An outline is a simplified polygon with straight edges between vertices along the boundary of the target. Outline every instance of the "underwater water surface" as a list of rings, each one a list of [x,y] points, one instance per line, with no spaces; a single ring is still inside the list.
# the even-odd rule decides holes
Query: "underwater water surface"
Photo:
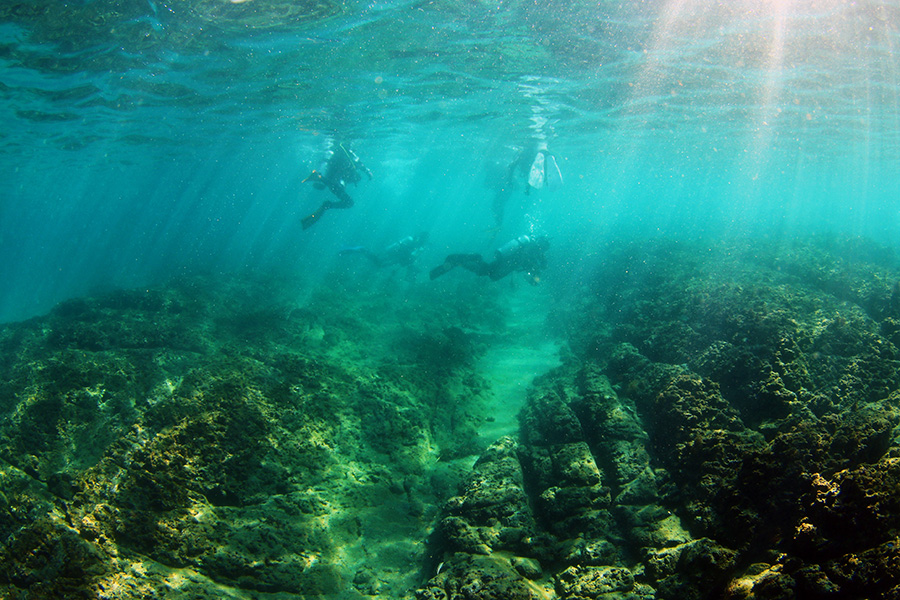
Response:
[[[11,4],[3,8],[3,180],[0,318],[7,321],[40,314],[62,299],[107,286],[140,285],[186,271],[276,268],[295,273],[326,271],[343,245],[383,246],[413,231],[430,231],[432,260],[455,248],[488,251],[533,226],[555,237],[553,258],[563,265],[598,240],[628,236],[767,235],[786,237],[826,231],[896,240],[897,134],[897,7],[881,2],[776,1],[717,4],[694,2],[371,2],[166,2],[138,0],[114,5],[97,2]],[[318,206],[323,194],[300,182],[318,163],[326,136],[346,138],[376,176],[353,190],[357,206],[303,234],[298,219]],[[515,194],[501,233],[484,234],[494,226],[490,205],[499,174],[528,140],[545,139],[559,162],[566,184],[528,198]]]
[[[66,3],[41,0],[0,5],[0,596],[15,598],[561,598],[890,598],[899,591],[900,367],[900,7],[875,0],[597,1],[78,0]],[[304,219],[343,194],[307,178],[342,140],[372,174],[345,186],[355,205],[327,210],[311,227]],[[506,277],[477,276],[497,248],[524,235],[549,241],[544,268],[519,267]],[[412,235],[425,242],[406,262],[394,260],[397,242]],[[546,183],[530,180],[542,147]]]

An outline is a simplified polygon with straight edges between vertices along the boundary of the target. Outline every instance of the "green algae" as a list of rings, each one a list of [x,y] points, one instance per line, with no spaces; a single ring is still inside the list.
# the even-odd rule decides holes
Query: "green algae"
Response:
[[[471,369],[480,347],[463,330],[482,323],[457,322],[448,340],[462,350],[443,363],[422,323],[413,323],[377,295],[343,296],[342,307],[333,306],[331,293],[304,304],[295,300],[296,289],[272,280],[192,278],[161,287],[66,301],[46,317],[8,326],[2,330],[4,415],[0,425],[0,456],[3,460],[5,566],[9,575],[0,579],[4,592],[130,599],[140,593],[162,593],[176,573],[210,597],[218,597],[217,586],[226,586],[232,598],[257,593],[294,596],[359,597],[355,585],[399,597],[416,584],[428,525],[456,474],[438,461],[474,453],[482,447],[476,428],[486,385]],[[72,559],[72,569],[52,572],[26,558],[43,546]],[[394,343],[411,337],[422,341],[397,355]],[[370,580],[358,575],[374,568],[392,573]],[[368,312],[379,303],[382,317],[373,320]],[[17,514],[47,515],[34,522]]]
[[[418,599],[502,597],[491,580],[519,595],[525,576],[500,557],[536,563],[534,596],[549,598],[724,598],[733,599],[775,598],[894,597],[899,589],[896,565],[898,416],[897,346],[894,341],[900,262],[894,254],[859,240],[823,238],[788,244],[729,242],[690,244],[662,240],[612,246],[594,272],[595,285],[572,294],[552,318],[566,324],[571,350],[559,368],[536,380],[521,418],[520,438],[489,449],[485,456],[506,455],[505,478],[476,468],[458,497],[448,502],[441,525],[444,570],[419,589]],[[489,569],[472,561],[494,558]],[[492,505],[491,498],[511,499]]]
[[[854,241],[821,240],[786,246],[728,244],[698,249],[661,243],[620,249],[598,268],[595,285],[574,302],[559,303],[552,320],[568,332],[570,348],[559,367],[534,380],[518,434],[488,446],[478,433],[488,416],[490,388],[481,357],[511,339],[503,326],[509,311],[495,287],[391,289],[376,282],[360,291],[335,280],[308,296],[289,281],[191,278],[164,286],[66,302],[46,316],[0,330],[0,536],[0,590],[9,596],[95,598],[365,598],[766,598],[890,597],[900,581],[895,569],[900,408],[895,291],[900,272],[893,256]]]

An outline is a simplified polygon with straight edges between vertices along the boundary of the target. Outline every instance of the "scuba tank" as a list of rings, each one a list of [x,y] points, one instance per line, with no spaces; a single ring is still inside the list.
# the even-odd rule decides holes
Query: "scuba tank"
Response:
[[[545,179],[545,156],[543,151],[539,151],[535,157],[531,165],[528,178],[528,185],[535,189],[540,189],[544,187]]]
[[[527,235],[523,235],[506,243],[495,251],[498,259],[508,259],[519,251],[519,249],[532,243],[532,239]]]

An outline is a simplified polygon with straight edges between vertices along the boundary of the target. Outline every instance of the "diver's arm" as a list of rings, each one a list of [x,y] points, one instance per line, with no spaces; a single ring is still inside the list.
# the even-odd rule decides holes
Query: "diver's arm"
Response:
[[[348,148],[344,148],[346,152],[351,159],[352,163],[354,167],[363,171],[368,176],[369,180],[373,180],[373,174],[364,164],[356,153],[352,150]]]
[[[367,168],[362,162],[362,161],[357,158],[358,163],[358,167],[364,171],[368,177],[369,180],[372,180],[374,178],[373,174],[370,169]]]
[[[555,156],[552,152],[549,156],[553,165],[555,169],[556,175],[558,176],[560,185],[564,185],[564,179]]]

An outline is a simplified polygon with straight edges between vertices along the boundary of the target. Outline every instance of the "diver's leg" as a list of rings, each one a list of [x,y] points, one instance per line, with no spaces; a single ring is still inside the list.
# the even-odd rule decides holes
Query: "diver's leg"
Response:
[[[341,201],[330,203],[329,208],[347,209],[352,207],[354,204],[352,197],[348,194],[345,188],[341,184],[337,183],[329,186],[332,193]]]
[[[495,222],[495,227],[499,229],[503,221],[506,207],[511,195],[511,191],[508,185],[503,187],[503,188],[496,191],[493,199],[492,210]]]
[[[303,229],[311,227],[322,215],[326,210],[335,208],[342,209],[351,208],[354,204],[353,199],[340,184],[330,184],[329,188],[332,192],[339,200],[339,202],[325,201],[318,210],[304,218],[302,221]]]
[[[496,261],[486,265],[486,275],[488,275],[492,281],[497,281],[504,278],[512,272],[512,269],[505,265]]]
[[[484,261],[483,257],[479,254],[459,254],[457,255],[452,255],[455,257],[456,265],[472,272],[480,276],[489,275],[489,264]]]
[[[443,264],[437,267],[430,272],[430,277],[432,280],[442,275],[456,267],[461,267],[474,273],[480,276],[489,275],[489,266],[480,254],[452,254],[447,256]]]
[[[306,230],[317,222],[321,217],[327,209],[332,207],[332,203],[326,200],[319,208],[319,209],[305,217],[301,221],[303,230]]]
[[[449,255],[442,264],[432,269],[429,274],[430,279],[433,280],[445,274],[457,266],[457,265],[451,258],[456,255]]]
[[[384,266],[384,264],[380,256],[374,252],[364,248],[361,252],[368,258],[375,267],[380,268]]]
[[[434,280],[434,279],[445,274],[454,268],[460,265],[462,260],[471,255],[461,254],[451,254],[446,257],[444,263],[435,268],[430,271],[430,279]]]

